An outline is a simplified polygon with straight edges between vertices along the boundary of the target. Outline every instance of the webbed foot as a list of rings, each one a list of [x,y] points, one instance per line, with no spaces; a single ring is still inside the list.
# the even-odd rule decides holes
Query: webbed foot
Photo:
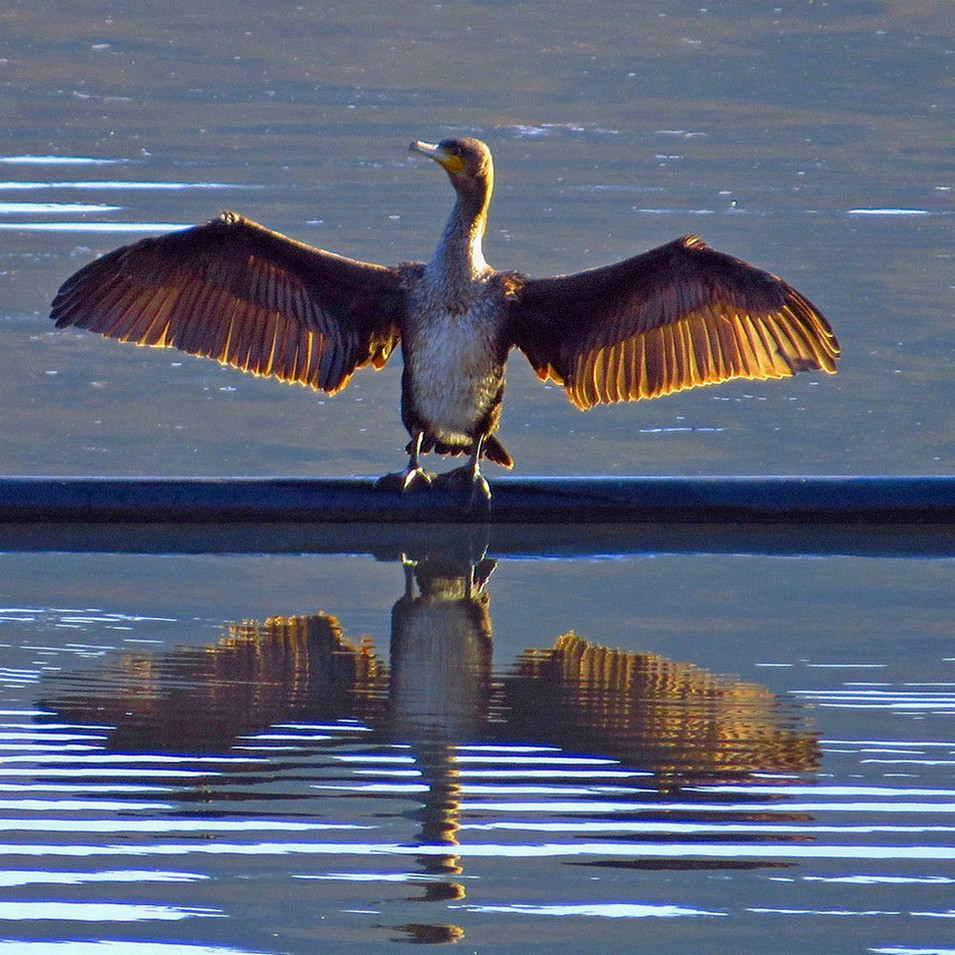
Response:
[[[375,483],[375,488],[388,491],[396,491],[403,493],[422,490],[431,488],[435,482],[436,475],[419,466],[410,466],[402,471],[387,474],[378,479]]]
[[[435,488],[450,491],[471,491],[470,502],[472,506],[478,503],[487,502],[491,500],[491,492],[488,482],[481,473],[470,464],[435,476],[433,483]]]

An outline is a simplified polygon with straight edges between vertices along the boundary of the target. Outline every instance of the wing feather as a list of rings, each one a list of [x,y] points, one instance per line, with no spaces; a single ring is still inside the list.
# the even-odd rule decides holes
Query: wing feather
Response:
[[[834,373],[840,350],[828,321],[804,296],[777,277],[710,248],[696,237],[688,236],[618,264],[572,275],[517,281],[509,302],[513,343],[524,351],[540,378],[563,384],[572,403],[584,410],[596,404],[645,399],[734,378],[764,379],[785,377],[809,368]]]
[[[398,341],[399,320],[407,302],[403,270],[356,261],[303,245],[231,213],[201,226],[142,241],[114,250],[84,267],[65,282],[52,303],[52,316],[58,327],[74,326],[140,345],[171,347],[247,371],[332,392],[342,389],[356,369],[370,363],[380,369]]]

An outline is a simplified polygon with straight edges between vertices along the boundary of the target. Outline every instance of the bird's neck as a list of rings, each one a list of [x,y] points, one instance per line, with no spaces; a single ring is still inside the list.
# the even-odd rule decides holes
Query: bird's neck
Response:
[[[458,286],[476,279],[489,269],[483,253],[483,239],[486,227],[490,190],[486,189],[472,193],[458,193],[457,199],[429,268],[436,276],[440,276],[443,282]]]

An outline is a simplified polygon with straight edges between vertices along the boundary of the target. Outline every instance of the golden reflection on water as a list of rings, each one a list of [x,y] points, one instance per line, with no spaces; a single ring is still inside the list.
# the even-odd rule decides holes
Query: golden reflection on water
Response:
[[[182,648],[165,655],[124,654],[116,667],[94,674],[65,675],[50,681],[48,705],[77,719],[111,724],[110,748],[129,751],[222,752],[240,738],[282,722],[354,720],[373,729],[381,740],[409,744],[453,802],[454,744],[492,741],[551,745],[571,753],[608,756],[656,776],[662,790],[681,781],[764,772],[812,772],[819,764],[816,736],[765,687],[654,654],[621,650],[590,643],[571,630],[557,637],[552,647],[528,649],[497,676],[492,676],[492,625],[487,584],[495,562],[408,561],[405,566],[405,590],[392,609],[390,652],[387,661],[370,637],[346,638],[337,617],[324,613],[231,624],[219,642],[203,648]],[[452,840],[436,821],[429,836],[437,843]]]
[[[480,807],[469,820],[494,820],[502,803],[515,803],[533,819],[548,802],[568,802],[571,818],[607,820],[608,801],[631,801],[626,818],[667,810],[669,794],[685,785],[748,778],[757,773],[810,773],[818,767],[817,737],[764,687],[653,654],[619,650],[591,643],[569,630],[547,647],[529,649],[496,673],[492,665],[492,624],[488,584],[495,561],[403,560],[404,590],[392,609],[388,656],[369,637],[347,638],[336,616],[324,613],[233,623],[215,644],[158,654],[126,653],[113,665],[90,673],[61,674],[48,680],[43,706],[77,722],[109,725],[107,747],[115,752],[197,754],[253,751],[260,768],[244,764],[239,773],[282,773],[281,732],[291,727],[350,726],[367,734],[368,744],[328,750],[331,765],[343,758],[352,769],[327,780],[326,792],[379,793],[377,800],[387,799],[388,786],[415,803],[414,867],[406,870],[407,885],[416,891],[406,902],[460,903],[466,896],[459,841],[465,804]],[[651,859],[636,851],[636,858],[595,859],[577,864],[621,868],[721,868],[786,866],[775,860]],[[408,943],[449,943],[465,938],[462,926],[424,919],[380,926]],[[666,817],[695,819],[708,810],[707,797],[691,794],[691,811],[676,809]],[[314,736],[320,763],[330,736]],[[760,812],[733,814],[759,825]],[[617,843],[654,837],[617,835]],[[308,785],[310,801],[324,785]],[[764,834],[777,843],[790,837]]]
[[[507,684],[507,701],[521,726],[533,720],[557,728],[554,743],[606,753],[657,774],[661,787],[679,778],[763,772],[807,772],[818,768],[818,746],[812,733],[796,730],[781,711],[777,697],[763,686],[713,674],[693,664],[676,662],[655,654],[623,651],[592,644],[571,632],[558,637],[551,649],[526,651],[517,664],[515,678]]]

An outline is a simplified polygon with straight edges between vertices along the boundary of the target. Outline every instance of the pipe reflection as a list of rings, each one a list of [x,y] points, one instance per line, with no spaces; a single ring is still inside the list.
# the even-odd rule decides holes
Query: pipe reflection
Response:
[[[374,743],[406,746],[419,789],[414,817],[422,850],[408,881],[420,893],[414,900],[452,902],[465,898],[458,847],[465,793],[506,791],[519,778],[564,794],[577,779],[586,795],[571,813],[600,819],[600,802],[630,798],[644,803],[648,812],[667,811],[667,795],[681,788],[682,818],[702,819],[713,797],[694,785],[750,778],[756,773],[808,773],[818,768],[818,740],[767,688],[653,654],[613,649],[588,642],[569,630],[550,647],[530,649],[492,678],[492,626],[487,585],[496,563],[471,554],[428,553],[403,559],[404,591],[392,609],[389,657],[386,661],[370,637],[347,639],[336,617],[324,613],[233,624],[216,644],[155,655],[126,653],[115,666],[92,674],[64,674],[47,681],[43,706],[79,723],[109,724],[108,748],[120,753],[222,754],[242,740],[283,724],[317,725],[354,721]],[[389,927],[411,942],[453,941],[464,936],[458,925],[416,922]],[[665,863],[596,860],[585,864],[659,868]],[[475,762],[482,747],[507,754]],[[601,789],[601,775],[614,777],[612,797]],[[756,822],[760,813],[748,812],[733,818]],[[670,860],[671,865],[687,868],[687,860]],[[631,837],[646,844],[646,831]],[[493,795],[483,808],[495,809]]]

